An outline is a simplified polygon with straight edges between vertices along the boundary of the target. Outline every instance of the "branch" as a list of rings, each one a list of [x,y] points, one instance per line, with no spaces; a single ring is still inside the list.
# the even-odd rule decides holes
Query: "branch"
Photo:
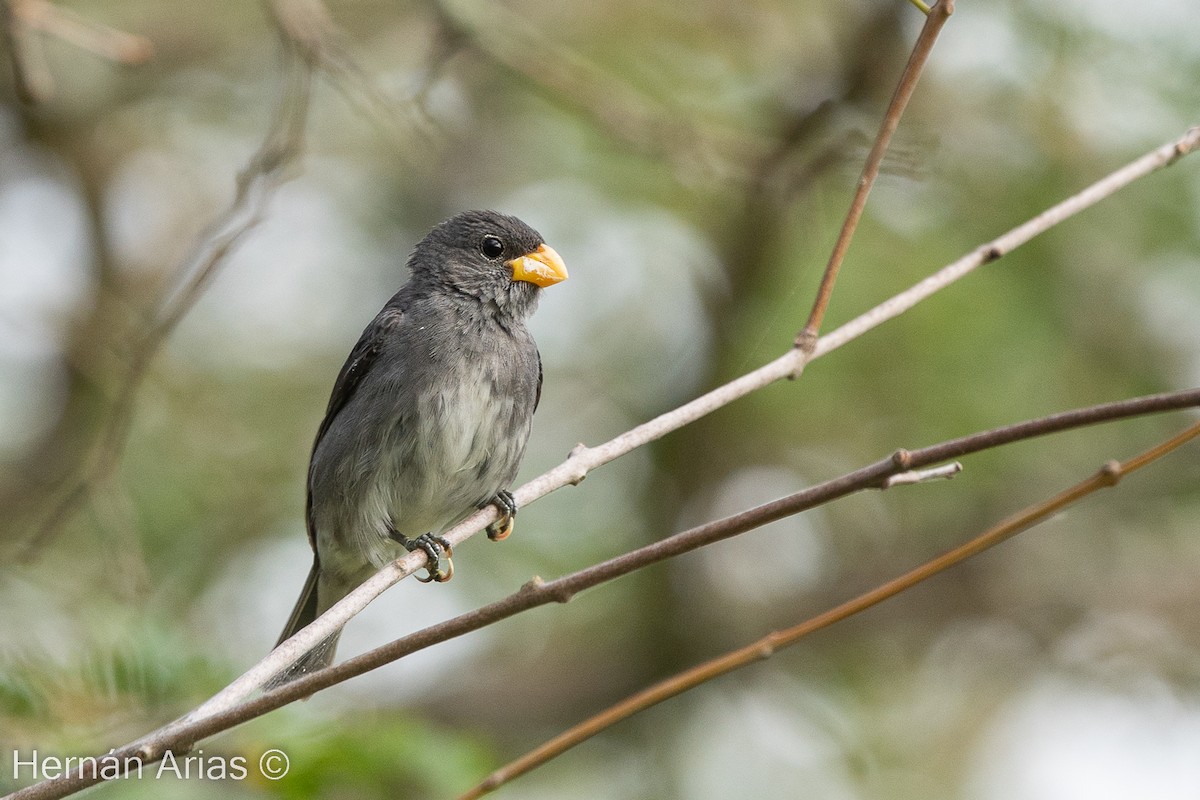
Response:
[[[18,10],[19,0],[0,0],[0,21],[8,51],[16,94],[21,101],[30,104],[41,103],[53,95],[54,88],[53,79],[45,62],[44,54]]]
[[[291,169],[303,151],[303,136],[310,98],[311,70],[292,37],[285,35],[283,77],[278,108],[263,142],[238,175],[234,201],[201,233],[189,254],[174,270],[181,287],[162,300],[147,333],[131,347],[128,370],[115,398],[112,409],[83,468],[33,536],[25,544],[19,560],[29,560],[52,539],[100,481],[113,472],[121,457],[138,395],[153,360],[162,345],[203,294],[236,245],[262,221],[267,206],[275,191],[291,177]]]
[[[114,763],[125,764],[128,758],[137,758],[144,764],[160,760],[166,752],[184,753],[199,741],[430,646],[461,636],[538,606],[554,602],[565,603],[582,590],[602,584],[642,568],[740,534],[769,523],[862,490],[887,488],[892,477],[945,461],[1011,443],[1081,427],[1144,415],[1200,406],[1200,388],[1186,391],[1154,395],[1072,410],[967,436],[912,451],[902,450],[861,469],[732,516],[707,523],[547,583],[536,578],[506,598],[413,633],[318,672],[312,673],[251,700],[201,715],[197,711],[112,752]],[[10,794],[4,800],[41,800],[64,797],[113,776],[73,774],[40,783]]]
[[[1200,422],[1126,462],[1109,461],[1090,477],[1048,499],[1030,506],[959,546],[902,575],[827,611],[785,630],[772,632],[752,643],[696,666],[633,695],[566,731],[492,773],[482,782],[461,796],[458,800],[474,800],[542,765],[583,741],[639,712],[723,675],[770,657],[779,650],[792,646],[808,635],[874,606],[1024,531],[1100,489],[1115,486],[1121,478],[1153,462],[1200,435]]]
[[[981,265],[995,261],[1014,248],[1140,178],[1169,165],[1200,145],[1200,126],[1173,142],[1163,145],[1066,200],[953,263],[819,339],[810,355],[795,347],[765,365],[593,448],[578,444],[564,462],[513,491],[516,501],[523,507],[564,486],[579,484],[589,472],[780,379],[799,377],[806,364],[842,346],[962,278]],[[416,550],[390,563],[190,715],[193,720],[225,711],[285,669],[352,618],[389,587],[425,566],[426,554]],[[443,533],[455,548],[499,517],[496,507],[488,506]]]
[[[938,0],[932,10],[924,8],[927,18],[887,109],[875,141],[867,157],[848,211],[824,272],[809,317],[797,339],[797,346],[806,351],[812,351],[832,295],[833,288],[852,239],[862,215],[871,189],[879,173],[886,151],[941,30],[954,10],[954,0]]]
[[[0,0],[17,95],[25,102],[36,103],[47,101],[54,93],[53,77],[44,61],[44,55],[31,36],[35,31],[50,35],[107,60],[126,65],[140,65],[153,57],[154,47],[144,36],[127,33],[88,19],[71,10],[64,9],[46,0]]]

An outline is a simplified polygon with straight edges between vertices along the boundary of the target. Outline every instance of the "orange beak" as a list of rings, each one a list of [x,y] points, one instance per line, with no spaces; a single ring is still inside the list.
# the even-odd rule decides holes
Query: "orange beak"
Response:
[[[567,279],[568,273],[563,261],[554,249],[542,243],[533,253],[510,260],[507,264],[513,271],[513,280],[530,282],[542,288],[547,287]]]

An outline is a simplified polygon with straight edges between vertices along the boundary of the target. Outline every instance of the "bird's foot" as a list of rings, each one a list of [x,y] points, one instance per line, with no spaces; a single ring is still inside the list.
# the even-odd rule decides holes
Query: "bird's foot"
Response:
[[[493,541],[502,541],[510,536],[514,528],[515,517],[518,509],[515,499],[511,492],[507,490],[499,490],[490,502],[500,508],[501,514],[500,519],[488,525],[486,531],[488,538]]]
[[[428,573],[426,578],[417,577],[420,582],[445,582],[450,580],[454,573],[454,566],[452,560],[452,547],[450,542],[443,536],[426,533],[411,539],[393,529],[390,533],[392,538],[396,540],[410,552],[421,550],[427,555],[428,561],[426,566]],[[442,570],[441,563],[443,556],[446,564],[446,569]]]

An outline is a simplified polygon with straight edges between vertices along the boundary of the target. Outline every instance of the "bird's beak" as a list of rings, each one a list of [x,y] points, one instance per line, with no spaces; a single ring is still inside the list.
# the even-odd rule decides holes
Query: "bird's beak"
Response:
[[[513,280],[531,282],[542,289],[567,279],[568,273],[563,261],[554,249],[542,243],[534,252],[507,262],[513,273]]]

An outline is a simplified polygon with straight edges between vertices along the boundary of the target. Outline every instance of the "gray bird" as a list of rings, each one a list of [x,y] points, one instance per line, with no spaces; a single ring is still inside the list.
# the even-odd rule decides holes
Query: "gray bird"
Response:
[[[303,590],[278,643],[289,638],[389,562],[406,552],[421,548],[429,555],[429,580],[447,581],[453,573],[449,543],[439,535],[474,511],[495,502],[504,515],[487,533],[494,540],[508,536],[517,509],[509,489],[524,452],[543,383],[540,355],[525,322],[537,305],[541,289],[568,278],[564,263],[535,230],[518,219],[488,210],[461,213],[436,226],[417,246],[407,262],[412,275],[365,329],[336,379],[325,417],[319,426],[308,470],[306,524],[315,559]],[[274,684],[331,664],[340,630],[308,653]],[[440,568],[443,554],[449,569]]]

